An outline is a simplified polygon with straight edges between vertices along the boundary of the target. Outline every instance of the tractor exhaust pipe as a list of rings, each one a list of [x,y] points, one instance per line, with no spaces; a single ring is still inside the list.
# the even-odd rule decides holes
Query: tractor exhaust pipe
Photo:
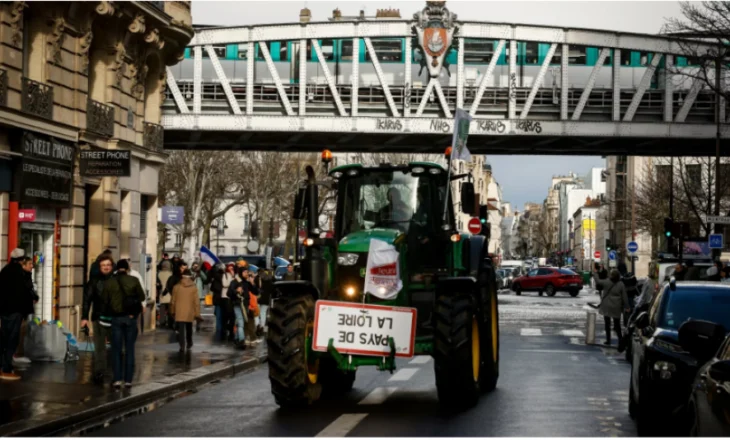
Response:
[[[305,256],[304,260],[300,262],[302,279],[309,281],[316,287],[321,294],[324,293],[325,285],[325,276],[326,262],[323,257],[323,253],[321,247],[315,244],[305,245]],[[315,172],[311,166],[307,166],[306,171],[307,175],[306,198],[307,224],[307,238],[313,240],[312,243],[319,237],[319,214],[318,189]]]

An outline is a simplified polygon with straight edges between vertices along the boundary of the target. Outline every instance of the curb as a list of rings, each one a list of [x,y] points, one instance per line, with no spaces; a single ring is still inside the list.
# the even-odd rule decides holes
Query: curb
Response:
[[[251,358],[223,361],[148,383],[133,388],[137,393],[114,401],[101,403],[73,414],[51,419],[38,418],[14,422],[0,427],[0,436],[4,437],[15,436],[23,437],[56,436],[72,431],[83,429],[96,422],[101,422],[117,414],[123,414],[143,406],[208,383],[248,371],[266,362],[267,355],[257,355]],[[50,418],[54,415],[46,414]]]

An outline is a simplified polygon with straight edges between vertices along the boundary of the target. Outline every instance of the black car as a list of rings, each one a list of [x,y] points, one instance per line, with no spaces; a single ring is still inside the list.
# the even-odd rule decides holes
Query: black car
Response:
[[[629,414],[637,419],[638,435],[643,436],[656,434],[658,428],[677,429],[684,428],[680,423],[690,395],[690,388],[698,370],[704,361],[687,351],[680,341],[680,326],[690,320],[701,320],[719,324],[730,329],[730,285],[717,282],[669,282],[661,288],[648,312],[637,315],[632,341],[632,364],[629,397]],[[675,427],[670,422],[678,422]]]
[[[730,336],[728,336],[712,360],[703,365],[696,376],[688,406],[688,417],[689,435],[703,437],[730,437]]]

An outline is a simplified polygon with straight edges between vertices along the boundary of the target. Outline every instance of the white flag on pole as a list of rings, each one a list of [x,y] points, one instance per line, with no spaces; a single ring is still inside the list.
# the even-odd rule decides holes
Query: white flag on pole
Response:
[[[364,291],[379,298],[387,300],[395,298],[402,287],[398,264],[398,252],[393,245],[391,245],[384,241],[376,239],[371,239],[368,255],[364,288]]]
[[[454,129],[452,141],[452,159],[457,160],[463,160],[467,161],[471,159],[470,153],[467,147],[467,139],[469,132],[470,123],[472,118],[464,109],[457,109],[455,115]]]

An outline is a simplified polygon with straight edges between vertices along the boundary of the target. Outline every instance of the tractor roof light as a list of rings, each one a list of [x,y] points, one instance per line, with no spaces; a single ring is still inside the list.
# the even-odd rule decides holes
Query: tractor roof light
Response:
[[[447,160],[450,159],[452,152],[452,147],[450,146],[446,148],[445,153],[445,157]]]
[[[323,163],[328,164],[332,161],[332,153],[330,150],[326,149],[322,151],[321,155],[321,159]]]
[[[314,242],[315,241],[311,238],[307,238],[303,241],[303,245],[307,247],[313,246]]]

